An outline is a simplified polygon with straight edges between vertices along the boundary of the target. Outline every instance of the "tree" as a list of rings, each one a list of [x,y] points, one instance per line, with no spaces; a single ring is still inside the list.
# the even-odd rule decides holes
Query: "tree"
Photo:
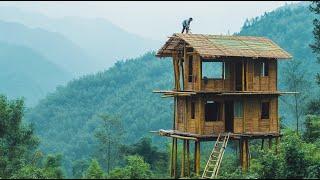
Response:
[[[85,178],[88,179],[101,179],[105,176],[104,175],[103,171],[99,164],[99,162],[95,159],[94,158],[91,162],[91,163],[85,174]]]
[[[103,123],[101,127],[95,134],[95,135],[99,142],[99,150],[101,154],[103,161],[104,159],[107,163],[107,173],[109,173],[112,166],[114,165],[110,163],[117,161],[115,160],[117,160],[119,148],[124,134],[124,129],[122,123],[122,122],[119,118],[110,116],[108,115],[101,115],[100,118],[102,119]]]
[[[121,146],[120,150],[122,154],[126,156],[131,155],[138,155],[142,157],[149,164],[150,164],[152,170],[155,172],[160,173],[157,175],[167,175],[169,158],[167,152],[163,152],[159,151],[157,147],[152,145],[152,141],[150,137],[145,137],[143,138],[142,138],[136,143],[132,145],[125,145]]]
[[[42,168],[37,167],[33,165],[25,165],[25,166],[21,168],[18,172],[14,174],[11,178],[16,179],[47,179],[48,177],[47,178],[46,174]]]
[[[64,178],[64,174],[61,165],[62,167],[62,155],[58,154],[59,155],[48,155],[45,161],[43,170],[44,168],[45,175],[47,178],[54,179],[60,179]]]
[[[303,136],[306,141],[312,143],[319,139],[320,139],[320,118],[319,116],[309,115],[306,117],[305,124],[305,130]]]
[[[314,30],[313,28],[313,33],[315,41],[314,43],[310,45],[310,46],[315,54],[317,54],[318,57],[317,57],[319,64],[320,62],[320,29],[320,22],[318,18],[316,18],[313,20]],[[320,2],[318,1],[313,1],[311,5],[310,6],[310,10],[316,14],[316,15],[320,15]],[[320,83],[320,76],[318,73],[318,83]]]
[[[23,166],[30,162],[33,155],[33,152],[39,143],[38,139],[34,135],[33,128],[22,123],[22,120],[24,108],[24,100],[16,100],[10,101],[4,96],[0,95],[0,158],[0,178],[9,178],[15,173],[23,168]]]
[[[287,139],[283,142],[282,143],[283,152],[284,164],[284,177],[288,179],[301,179],[306,176],[308,164],[307,160],[305,158],[305,153],[303,149],[301,138],[297,135],[295,134],[291,134],[286,137]]]
[[[88,168],[90,164],[89,164],[87,160],[81,159],[82,160],[78,160],[74,162],[73,161],[72,172],[73,178],[77,178],[77,179],[81,178],[85,176],[85,172]]]
[[[299,126],[300,126],[299,122],[305,113],[307,104],[307,100],[309,97],[310,88],[311,84],[308,80],[308,74],[307,74],[305,69],[302,65],[301,61],[299,61],[295,60],[290,63],[288,63],[286,67],[284,69],[284,83],[287,89],[291,91],[297,92],[300,94],[294,94],[293,97],[288,97],[282,98],[283,101],[294,115],[296,122],[296,131],[298,134],[299,130]]]
[[[318,98],[319,99],[314,99],[309,102],[307,106],[307,109],[306,114],[313,115],[315,115],[320,116],[320,99]]]
[[[114,179],[150,179],[153,177],[152,173],[150,169],[150,165],[144,161],[142,157],[137,155],[133,155],[135,156],[128,156],[127,159],[127,165],[123,168],[115,168],[115,169],[111,171],[108,177]]]
[[[259,178],[257,179],[275,179],[282,178],[283,166],[281,158],[281,156],[275,156],[274,151],[268,150],[261,150],[260,152],[259,150],[259,155],[257,159],[253,159],[251,163],[252,164],[250,168],[250,173],[253,174]]]

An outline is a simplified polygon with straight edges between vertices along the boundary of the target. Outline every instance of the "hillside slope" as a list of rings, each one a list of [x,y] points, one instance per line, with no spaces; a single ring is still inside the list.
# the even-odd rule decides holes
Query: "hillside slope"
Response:
[[[67,73],[62,69],[54,64],[50,62],[44,57],[31,49],[26,47],[8,44],[0,41],[0,83],[1,81],[0,90],[0,94],[5,94],[12,98],[25,97],[26,103],[28,105],[35,105],[38,100],[43,97],[49,92],[54,90],[57,85],[62,85],[71,79],[71,74]]]
[[[42,140],[42,148],[47,152],[62,152],[67,158],[67,166],[69,166],[72,160],[90,156],[94,150],[92,147],[95,142],[94,131],[98,128],[100,120],[97,116],[101,114],[107,114],[116,115],[120,117],[124,123],[126,131],[128,135],[126,142],[133,142],[141,137],[148,135],[150,130],[156,130],[159,128],[167,128],[171,127],[171,109],[172,103],[170,99],[163,99],[157,94],[153,94],[151,91],[157,88],[166,89],[172,86],[171,65],[170,61],[160,60],[156,59],[153,53],[149,53],[141,57],[123,62],[117,62],[115,66],[104,72],[86,76],[78,80],[72,81],[65,87],[58,88],[56,92],[48,95],[48,97],[40,102],[34,109],[27,113],[26,119],[34,124],[37,132]]]

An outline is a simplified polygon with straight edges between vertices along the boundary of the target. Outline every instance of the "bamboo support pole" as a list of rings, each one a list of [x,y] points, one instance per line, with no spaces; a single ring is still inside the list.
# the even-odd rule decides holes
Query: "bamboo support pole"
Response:
[[[240,161],[242,170],[245,172],[248,170],[249,166],[249,148],[248,139],[244,138],[243,137],[240,141]]]
[[[189,140],[186,140],[186,146],[187,160],[187,177],[190,177],[190,150],[189,147],[190,149]]]
[[[195,154],[194,152],[195,157],[194,159],[195,163],[194,163],[195,165],[195,169],[194,167],[196,175],[196,176],[200,176],[200,141],[195,141]]]

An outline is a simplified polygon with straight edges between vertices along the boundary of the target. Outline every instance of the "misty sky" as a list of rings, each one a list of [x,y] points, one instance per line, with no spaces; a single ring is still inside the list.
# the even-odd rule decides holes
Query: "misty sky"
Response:
[[[191,16],[194,20],[191,25],[192,33],[223,34],[238,32],[243,24],[246,18],[255,17],[275,9],[287,3],[294,3],[289,1],[283,2],[274,1],[252,2],[253,1],[241,2],[198,2],[136,2],[93,2],[95,1],[85,2],[0,2],[0,5],[14,6],[27,11],[39,12],[51,17],[77,16],[94,18],[98,17],[106,19],[126,30],[144,37],[158,40],[162,40],[173,33],[181,31],[181,24],[182,20]]]

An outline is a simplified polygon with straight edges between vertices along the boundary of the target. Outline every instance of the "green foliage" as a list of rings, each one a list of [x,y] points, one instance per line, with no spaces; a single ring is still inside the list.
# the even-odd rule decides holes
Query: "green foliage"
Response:
[[[47,179],[47,177],[43,169],[32,165],[26,165],[23,167],[16,173],[11,177],[14,179],[43,179]]]
[[[307,114],[314,115],[316,115],[320,116],[320,99],[318,98],[314,99],[312,99],[307,105],[306,115]]]
[[[316,16],[313,20],[314,29],[313,30],[314,39],[315,39],[314,43],[310,45],[310,46],[315,54],[317,54],[318,58],[318,62],[320,63],[320,56],[319,58],[320,50],[320,23],[318,17],[319,16]],[[318,1],[314,1],[310,6],[310,10],[313,12],[317,15],[320,15],[320,3]],[[318,73],[318,78],[319,78],[319,74]],[[320,83],[320,81],[317,82]]]
[[[124,131],[122,122],[119,118],[110,116],[108,115],[99,115],[102,120],[102,124],[101,124],[99,129],[96,130],[95,136],[98,140],[99,144],[97,150],[98,148],[98,154],[96,155],[102,163],[106,162],[107,170],[108,174],[110,170],[114,165],[114,164],[118,162],[119,156],[119,148],[121,141],[122,143],[123,137],[125,132]]]
[[[22,123],[22,119],[24,107],[23,100],[18,100],[10,101],[4,96],[0,95],[0,158],[0,177],[5,178],[12,176],[15,172],[20,170],[32,157],[32,151],[34,151],[37,146],[39,141],[34,135],[33,128]]]
[[[320,139],[320,116],[319,116],[310,115],[306,117],[305,124],[305,130],[303,135],[304,139],[308,142],[315,142],[315,141]],[[319,106],[318,108],[320,109]]]
[[[95,159],[94,158],[91,162],[91,163],[85,174],[85,177],[83,178],[90,179],[101,179],[105,176],[104,175],[103,171],[99,164],[99,162]]]
[[[74,162],[73,163],[72,170],[72,174],[73,178],[75,178],[79,179],[85,176],[85,172],[88,168],[90,164],[89,164],[87,160],[81,159],[82,160],[77,160]]]
[[[152,145],[152,139],[147,137],[143,138],[141,138],[138,142],[132,145],[128,146],[129,145],[124,145],[122,146],[120,152],[121,150],[122,154],[126,156],[131,155],[138,155],[142,157],[146,162],[146,163],[150,164],[151,168],[151,169],[156,176],[157,177],[167,177],[168,173],[169,159],[168,152],[164,152],[160,151],[158,147]]]
[[[48,155],[45,161],[44,166],[44,171],[47,178],[54,179],[61,179],[65,176],[64,175],[61,165],[62,160],[62,156],[60,155]]]
[[[258,146],[254,147],[255,155],[250,162],[250,169],[248,176],[256,177],[260,179],[277,179],[281,178],[290,179],[299,179],[309,177],[315,178],[319,178],[319,166],[320,152],[318,151],[318,147],[314,144],[304,142],[302,138],[293,131],[289,130],[286,130],[280,144],[279,152],[277,155],[274,148],[269,150],[260,150]]]
[[[153,177],[152,173],[150,169],[150,165],[144,161],[142,157],[137,155],[133,155],[135,156],[128,156],[127,159],[127,164],[125,167],[121,168],[116,168],[112,171],[110,173],[108,176],[108,178],[115,179],[149,179]]]
[[[297,135],[291,132],[291,133],[287,135],[281,145],[282,145],[283,156],[284,166],[284,177],[289,179],[296,178],[300,178],[298,179],[305,177],[307,170],[306,170],[308,163],[305,157],[305,153],[303,150],[303,146],[301,138]]]

